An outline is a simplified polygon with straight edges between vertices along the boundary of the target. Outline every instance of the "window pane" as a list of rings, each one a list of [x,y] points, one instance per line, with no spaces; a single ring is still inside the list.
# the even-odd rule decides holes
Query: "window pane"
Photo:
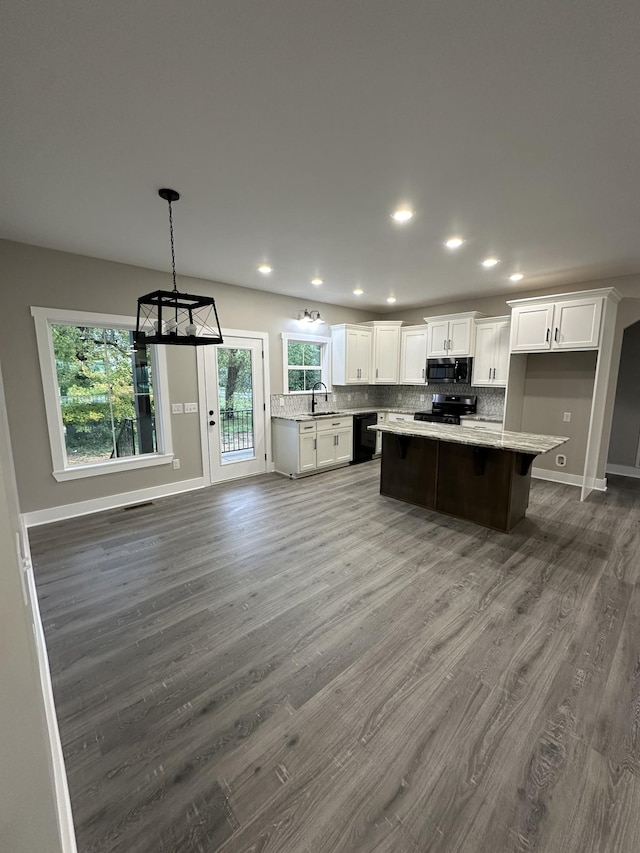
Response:
[[[318,366],[321,364],[321,346],[318,344],[310,344],[308,343],[303,345],[303,360],[300,364]]]
[[[299,366],[304,364],[303,345],[302,343],[290,342],[288,344],[288,364]]]
[[[289,369],[288,374],[289,376],[288,391],[301,391],[305,390],[305,371],[301,369]]]
[[[52,325],[52,334],[68,465],[75,465],[106,461],[111,458],[156,452],[153,392],[151,379],[149,347],[133,353],[130,330],[60,325]]]
[[[304,370],[305,380],[305,390],[312,390],[314,384],[321,381],[321,370]]]

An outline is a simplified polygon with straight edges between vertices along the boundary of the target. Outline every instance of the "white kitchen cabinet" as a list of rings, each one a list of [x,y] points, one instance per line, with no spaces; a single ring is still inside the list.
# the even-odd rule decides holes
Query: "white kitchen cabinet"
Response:
[[[600,327],[603,303],[603,298],[599,296],[575,298],[569,294],[561,297],[536,298],[511,301],[507,304],[512,305],[512,317],[510,346],[511,352],[524,352],[597,349],[600,341]]]
[[[403,327],[401,331],[400,384],[426,384],[426,366],[428,335],[428,326],[418,326]]]
[[[363,384],[369,384],[370,376],[372,345],[372,330],[365,326],[342,324],[331,326],[332,346],[332,383],[338,385]]]
[[[400,350],[400,342],[402,321],[375,321],[370,323],[373,335],[372,342],[371,384],[398,384],[399,378]]]
[[[460,425],[469,429],[482,430],[492,432],[501,432],[504,428],[503,422],[487,421],[480,420],[469,418],[461,417],[460,421]]]
[[[313,421],[294,421],[276,418],[272,419],[275,470],[291,477],[295,477],[317,472],[323,469],[349,463],[352,458],[353,432],[353,420],[351,416],[339,417],[319,418]]]
[[[472,386],[497,386],[506,387],[509,361],[510,322],[508,316],[476,321],[476,330],[475,353],[472,376]]]
[[[431,358],[452,357],[458,356],[465,357],[474,355],[475,333],[474,320],[483,316],[478,312],[469,312],[460,314],[423,318],[428,325],[427,346],[427,357]]]

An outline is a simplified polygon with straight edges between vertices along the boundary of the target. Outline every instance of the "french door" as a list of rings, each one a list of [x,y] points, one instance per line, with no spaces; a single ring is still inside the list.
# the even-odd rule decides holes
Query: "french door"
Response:
[[[223,345],[204,347],[206,410],[206,429],[211,483],[217,482],[265,472],[267,468],[265,432],[265,395],[263,341],[259,338],[225,336]]]

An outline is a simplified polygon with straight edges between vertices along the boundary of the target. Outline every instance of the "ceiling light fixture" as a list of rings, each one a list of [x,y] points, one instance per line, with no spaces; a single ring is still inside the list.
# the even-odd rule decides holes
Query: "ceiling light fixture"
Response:
[[[311,324],[319,324],[325,322],[321,316],[319,310],[312,310],[305,308],[299,313],[298,318],[301,322],[305,322]]]
[[[482,266],[485,268],[491,268],[495,266],[499,263],[499,258],[493,257],[488,257],[482,261]]]
[[[393,212],[391,215],[395,222],[402,224],[406,223],[412,219],[414,215],[414,211],[408,208],[400,208]]]
[[[322,279],[318,277],[313,277],[315,278],[311,279],[311,284],[315,286],[319,286],[323,284],[323,279]]]
[[[395,296],[388,296],[386,300],[387,303],[392,304],[396,302],[397,300]]]
[[[358,296],[363,294],[364,292],[362,288],[361,287],[357,287],[353,290],[353,294]]]
[[[169,204],[169,214],[173,291],[158,290],[140,297],[138,303],[136,326],[134,341],[136,346],[145,346],[149,344],[196,345],[212,345],[224,343],[214,299],[209,297],[191,295],[178,292],[176,278],[172,204],[180,198],[179,193],[173,189],[163,188],[158,191],[158,195]]]
[[[465,242],[463,238],[458,236],[454,236],[446,240],[445,245],[448,249],[454,250],[460,247]]]
[[[270,274],[273,270],[273,269],[270,265],[266,264],[261,264],[258,268],[258,270],[261,274],[266,275]]]
[[[525,276],[521,273],[515,273],[509,276],[510,281],[514,282],[518,282],[522,280]]]

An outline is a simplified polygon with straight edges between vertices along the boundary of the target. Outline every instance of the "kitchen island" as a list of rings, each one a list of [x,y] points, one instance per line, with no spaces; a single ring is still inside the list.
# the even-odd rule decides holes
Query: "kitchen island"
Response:
[[[534,458],[565,443],[569,438],[508,431],[485,432],[459,426],[421,422],[404,422],[375,425],[369,428],[383,433],[380,493],[418,506],[459,517],[493,529],[508,532],[525,517],[529,499],[531,467]]]

